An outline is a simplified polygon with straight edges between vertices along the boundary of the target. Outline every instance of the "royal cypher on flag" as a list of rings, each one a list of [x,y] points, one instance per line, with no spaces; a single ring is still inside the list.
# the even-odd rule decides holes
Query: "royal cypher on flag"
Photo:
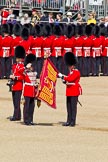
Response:
[[[51,107],[55,109],[56,109],[56,84],[58,73],[58,72],[56,68],[53,64],[49,59],[45,59],[47,60],[44,60],[44,63],[41,74],[40,79],[39,91],[37,97],[39,99],[43,101],[49,105]]]

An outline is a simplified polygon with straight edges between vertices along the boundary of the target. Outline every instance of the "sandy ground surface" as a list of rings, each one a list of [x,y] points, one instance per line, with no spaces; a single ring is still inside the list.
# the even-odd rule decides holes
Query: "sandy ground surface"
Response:
[[[0,162],[108,162],[108,77],[91,77],[87,78],[81,78],[81,84],[83,88],[83,95],[79,99],[83,106],[82,108],[78,103],[77,123],[76,127],[63,127],[62,123],[66,121],[65,91],[65,85],[62,84],[60,79],[58,79],[57,84],[57,109],[55,110],[49,107],[43,103],[39,109],[36,106],[35,110],[34,117],[35,126],[27,126],[23,125],[23,119],[19,122],[11,122],[6,118],[12,115],[13,111],[13,107],[11,99],[11,93],[8,92],[8,88],[6,85],[7,80],[0,80]],[[23,111],[23,105],[22,108]]]

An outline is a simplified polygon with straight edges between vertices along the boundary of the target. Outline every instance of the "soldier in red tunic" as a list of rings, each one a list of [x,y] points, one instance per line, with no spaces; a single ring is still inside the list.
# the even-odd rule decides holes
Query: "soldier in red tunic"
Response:
[[[77,25],[76,30],[76,34],[74,44],[74,50],[73,51],[75,55],[78,59],[78,69],[80,70],[81,76],[82,74],[82,70],[83,64],[82,60],[83,50],[82,51],[83,47],[83,26],[81,25]]]
[[[102,39],[100,37],[100,27],[96,25],[94,29],[94,31],[95,39],[94,37],[92,41],[93,41],[91,56],[92,70],[92,76],[99,76],[99,72],[100,60],[102,52],[102,48],[101,47],[102,43]]]
[[[13,27],[13,32],[12,39],[13,37],[11,44],[12,48],[11,52],[12,62],[13,63],[16,61],[12,59],[16,58],[14,57],[16,45],[17,47],[19,43],[22,39],[20,35],[21,35],[21,25],[17,23],[17,25],[16,23]]]
[[[85,28],[85,37],[83,39],[83,65],[82,72],[82,76],[86,77],[89,76],[90,72],[91,69],[89,68],[91,68],[90,64],[91,66],[90,61],[91,52],[92,44],[92,39],[90,37],[92,31],[92,27],[89,25],[88,24]]]
[[[14,116],[10,117],[10,121],[14,121],[21,120],[21,112],[20,105],[21,97],[23,86],[23,81],[25,77],[25,71],[24,73],[25,69],[24,64],[25,52],[24,48],[22,46],[18,46],[15,48],[15,52],[16,62],[17,63],[13,64],[12,69],[12,75],[11,73],[10,78],[13,82],[12,89],[12,97],[14,109],[13,115]]]
[[[12,38],[13,37],[9,36],[10,29],[8,24],[4,24],[2,25],[2,29],[1,31],[3,35],[2,34],[2,38],[0,42],[0,62],[2,71],[1,72],[1,78],[9,78],[11,71],[11,48]]]
[[[45,59],[48,58],[50,58],[52,50],[51,46],[52,47],[53,38],[51,38],[52,30],[50,24],[45,24],[43,27],[43,37],[42,50],[42,54]]]
[[[37,73],[34,68],[34,64],[36,60],[36,56],[34,54],[30,54],[26,56],[25,62],[26,70],[25,69],[26,73],[24,88],[23,93],[25,101],[24,104],[24,109],[23,113],[24,121],[25,125],[33,125],[33,116],[35,105],[35,98],[37,90],[37,83],[36,79]]]
[[[108,27],[106,27],[105,30],[105,38],[103,42],[102,43],[102,59],[103,63],[102,61],[103,65],[103,69],[102,67],[103,72],[102,70],[103,74],[102,72],[101,76],[108,76]]]
[[[24,24],[23,27],[27,28],[29,31],[29,35],[30,33],[29,37],[30,45],[30,49],[29,53],[31,53],[31,49],[33,41],[33,39],[35,34],[35,30],[33,26],[31,25],[33,24],[27,23],[29,24]]]
[[[75,36],[75,25],[72,25],[70,24],[66,26],[65,36],[66,36],[63,42],[63,57],[65,53],[68,52],[72,52],[74,47],[75,39],[74,34]],[[65,65],[64,64],[63,71],[65,72],[63,72],[66,76],[69,72],[68,67]],[[64,63],[64,60],[63,61]]]
[[[102,54],[101,54],[101,69],[100,69],[101,71],[100,71],[102,74],[99,75],[102,76],[105,74],[106,76],[104,69],[106,67],[104,66],[104,57],[103,57],[103,42],[105,41],[106,38],[106,28],[104,24],[101,24],[99,26],[100,27],[100,38],[102,42],[102,45],[101,45],[101,51],[102,51]],[[103,73],[104,73],[104,74]]]
[[[52,49],[51,60],[57,69],[61,72],[63,72],[63,42],[65,38],[64,37],[62,34],[62,29],[60,25],[55,25],[54,28],[54,32],[55,38],[53,40],[52,45]]]
[[[67,122],[62,125],[65,126],[73,126],[71,127],[75,126],[76,122],[77,109],[78,97],[81,93],[82,95],[82,89],[79,83],[80,79],[80,74],[79,70],[75,69],[75,65],[77,64],[77,60],[75,56],[72,52],[67,52],[64,56],[64,58],[65,62],[69,69],[70,73],[69,72],[68,76],[64,76],[63,74],[59,73],[58,75],[61,79],[62,77],[63,83],[67,84],[66,85],[66,92],[67,102],[66,100],[67,106]]]
[[[32,55],[33,53],[36,57],[36,64],[37,78],[41,77],[40,76],[41,70],[42,70],[43,62],[43,54],[42,50],[43,40],[42,33],[42,29],[41,25],[38,25],[38,23],[35,27],[35,36],[33,40],[31,49],[32,51]]]
[[[22,39],[19,43],[19,45],[24,47],[26,54],[27,56],[30,52],[31,44],[31,39],[29,38],[30,34],[30,33],[27,27],[22,27],[21,36]]]

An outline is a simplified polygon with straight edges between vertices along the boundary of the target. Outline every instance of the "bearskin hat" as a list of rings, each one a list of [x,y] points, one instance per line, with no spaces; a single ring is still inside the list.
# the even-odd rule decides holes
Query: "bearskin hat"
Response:
[[[100,27],[96,25],[94,29],[96,29],[94,31],[94,35],[97,37],[101,36],[100,35]]]
[[[10,37],[13,33],[13,24],[11,23],[7,24],[9,25],[10,31],[9,30]]]
[[[100,29],[100,35],[105,36],[105,25],[103,24],[101,24],[99,25]]]
[[[62,30],[61,31],[61,35],[64,35],[65,33],[66,24],[64,23],[59,23],[59,27],[60,26]]]
[[[53,35],[53,29],[55,24],[54,23],[50,23],[51,29],[51,35]]]
[[[88,37],[89,36],[92,34],[92,27],[90,25],[86,25],[85,29],[85,33]]]
[[[21,29],[22,29],[20,24],[18,23],[14,25],[13,28],[13,34],[16,36],[20,36],[21,34]]]
[[[23,27],[21,32],[21,36],[24,40],[28,40],[28,39],[30,35],[29,31],[27,27]]]
[[[73,35],[73,27],[70,23],[68,26],[67,24],[65,35],[69,38],[71,38]]]
[[[75,24],[71,24],[72,26],[72,36],[75,36],[76,32],[76,25]]]
[[[46,37],[50,36],[52,33],[52,29],[50,24],[44,24],[43,29],[43,36]]]
[[[34,36],[34,28],[32,24],[30,23],[26,24],[25,24],[22,26],[28,28],[29,32],[30,35]]]
[[[1,27],[1,32],[4,33],[10,34],[10,28],[9,24],[3,24]]]
[[[84,30],[83,26],[78,24],[76,28],[76,34],[82,36],[84,34]]]
[[[105,28],[105,37],[108,37],[108,26],[106,27]]]
[[[42,29],[41,25],[37,24],[35,26],[35,36],[39,36],[38,37],[42,36]]]
[[[25,67],[28,63],[32,63],[33,64],[36,60],[36,56],[33,54],[28,54],[25,58]]]
[[[93,23],[90,24],[90,25],[92,28],[92,33],[94,36],[95,26],[97,26]]]
[[[53,31],[54,35],[59,36],[63,35],[62,34],[62,29],[60,25],[58,24],[59,25],[55,25],[53,29]]]
[[[67,66],[69,66],[76,65],[78,62],[76,57],[72,52],[69,52],[65,53],[64,57],[64,61]]]
[[[16,47],[15,50],[15,56],[16,58],[20,58],[24,59],[25,57],[25,48],[24,50],[23,46],[20,46],[20,45]]]

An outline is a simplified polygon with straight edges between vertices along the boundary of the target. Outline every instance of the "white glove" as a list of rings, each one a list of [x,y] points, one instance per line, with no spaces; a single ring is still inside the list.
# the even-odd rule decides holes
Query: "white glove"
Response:
[[[26,68],[30,68],[32,64],[30,63],[29,62],[26,66]]]
[[[61,78],[63,77],[63,74],[59,73],[58,72],[58,77]]]

